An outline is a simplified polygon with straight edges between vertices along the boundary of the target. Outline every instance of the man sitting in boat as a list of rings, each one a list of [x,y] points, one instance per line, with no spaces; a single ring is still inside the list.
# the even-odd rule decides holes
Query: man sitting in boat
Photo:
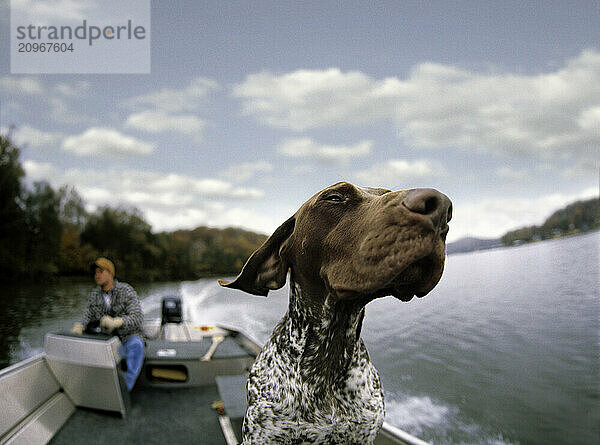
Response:
[[[115,277],[115,267],[112,261],[101,256],[93,263],[94,277],[97,286],[91,291],[83,317],[83,323],[74,323],[71,333],[82,334],[85,327],[96,325],[108,332],[118,336],[122,343],[119,350],[120,356],[125,360],[127,368],[125,375],[125,379],[128,390],[131,391],[140,372],[144,360],[143,321],[143,314],[139,298],[136,292],[129,284],[120,282]]]

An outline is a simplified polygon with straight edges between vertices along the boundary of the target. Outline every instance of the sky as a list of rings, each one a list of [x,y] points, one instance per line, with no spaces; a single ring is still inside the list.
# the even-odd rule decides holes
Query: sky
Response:
[[[28,182],[45,180],[55,187],[73,185],[91,210],[106,205],[140,209],[154,231],[232,226],[269,234],[315,192],[339,181],[396,190],[431,186],[451,197],[455,208],[448,241],[468,236],[497,237],[514,228],[542,223],[552,212],[576,200],[598,196],[600,162],[600,4],[596,1],[368,1],[153,1],[151,5],[150,74],[10,74],[10,3],[0,0],[0,131],[5,135],[13,125],[12,138],[22,149],[21,158]],[[35,13],[74,16],[98,5],[90,0],[12,0],[48,5]]]

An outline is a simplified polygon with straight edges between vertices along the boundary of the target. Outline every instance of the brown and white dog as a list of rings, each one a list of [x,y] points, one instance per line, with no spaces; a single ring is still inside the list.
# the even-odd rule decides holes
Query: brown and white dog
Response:
[[[383,393],[378,374],[360,337],[365,305],[375,298],[392,295],[403,301],[425,296],[440,280],[445,262],[445,241],[453,206],[446,196],[432,189],[417,189],[395,192],[378,188],[360,188],[343,181],[325,189],[311,198],[290,218],[281,225],[249,259],[238,277],[232,282],[219,282],[224,286],[263,296],[283,286],[290,270],[289,308],[252,367],[247,384],[248,406],[243,426],[244,444],[287,444],[310,443],[337,444],[372,444],[385,417]]]

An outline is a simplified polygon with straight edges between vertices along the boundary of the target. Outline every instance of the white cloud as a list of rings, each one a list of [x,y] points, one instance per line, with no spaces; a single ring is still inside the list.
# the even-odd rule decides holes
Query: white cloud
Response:
[[[188,229],[197,227],[202,225],[212,227],[241,227],[248,230],[252,230],[261,233],[266,233],[270,234],[271,228],[276,226],[269,218],[259,212],[254,211],[239,207],[235,207],[206,203],[190,207],[181,207],[173,210],[167,213],[160,210],[155,210],[151,208],[144,211],[145,217],[155,231],[170,231],[180,229]]]
[[[99,175],[93,172],[71,171],[64,176],[68,183],[79,184],[78,188],[85,199],[95,206],[123,204],[136,207],[142,211],[154,230],[173,230],[179,228],[192,228],[199,225],[222,226],[236,225],[237,226],[252,227],[250,220],[228,218],[234,206],[225,206],[218,200],[241,201],[253,200],[264,196],[260,189],[237,187],[226,181],[210,178],[197,178],[176,174],[163,174],[156,172],[124,171],[111,171],[105,174]]]
[[[430,179],[435,177],[446,176],[448,173],[440,162],[424,159],[420,159],[412,161],[397,159],[392,159],[383,163],[377,164],[366,170],[360,171],[355,174],[356,178],[367,186],[388,186],[391,184],[403,184],[412,183],[424,179]]]
[[[527,170],[523,169],[516,169],[508,167],[501,167],[496,170],[496,174],[501,178],[511,181],[523,181],[527,180],[530,176],[530,174]]]
[[[62,149],[73,153],[80,156],[91,155],[100,155],[112,157],[118,157],[138,155],[148,155],[156,149],[154,144],[145,142],[130,136],[125,135],[113,129],[104,127],[92,127],[80,135],[67,137],[62,144]]]
[[[507,198],[485,199],[474,202],[453,202],[454,209],[453,218],[450,223],[449,242],[467,236],[487,237],[492,238],[499,237],[508,231],[531,225],[539,225],[555,211],[575,201],[597,197],[598,193],[597,189],[591,188],[575,194],[554,193],[534,198]]]
[[[271,234],[281,221],[273,221],[269,216],[257,211],[243,207],[235,206],[227,206],[220,204],[205,208],[205,212],[204,219],[200,220],[196,225],[202,224],[217,227],[242,227],[245,229],[267,234]]]
[[[127,100],[124,104],[125,107],[136,110],[148,108],[155,111],[160,111],[164,113],[175,113],[199,111],[205,103],[208,95],[210,92],[219,88],[218,83],[210,79],[199,77],[192,80],[185,88],[179,89],[166,88],[147,94],[138,96]]]
[[[64,136],[64,134],[57,132],[49,132],[40,130],[27,125],[15,128],[13,135],[13,140],[17,146],[24,146],[37,147],[50,146],[58,143]]]
[[[274,170],[272,164],[265,161],[253,162],[237,163],[221,173],[222,176],[232,181],[242,183],[240,182],[245,182],[262,173],[269,173]]]
[[[16,77],[7,75],[0,78],[0,89],[5,92],[13,94],[40,95],[46,91],[40,81],[32,77]]]
[[[372,141],[363,141],[353,145],[331,145],[321,144],[316,142],[310,138],[292,138],[284,141],[278,148],[278,152],[289,157],[313,159],[318,161],[337,162],[346,162],[355,157],[363,157],[371,153],[372,145]]]
[[[166,88],[147,94],[134,97],[124,102],[124,106],[135,111],[129,115],[125,123],[126,127],[154,133],[167,132],[176,132],[190,137],[197,142],[202,140],[204,130],[208,124],[208,121],[197,116],[205,106],[210,92],[219,88],[218,82],[205,78],[199,77],[192,80],[185,88],[179,89]]]
[[[279,76],[268,72],[249,75],[243,83],[235,86],[233,90],[233,95],[244,100],[244,111],[269,125],[276,127],[289,128],[295,131],[303,131],[307,129],[337,125],[367,123],[382,117],[389,117],[390,109],[379,113],[374,106],[378,99],[386,99],[382,86],[361,72],[342,73],[339,69],[331,69],[320,71],[301,70]]]
[[[203,131],[207,123],[203,120],[192,114],[168,114],[161,111],[142,111],[142,112],[130,114],[125,123],[125,127],[146,131],[151,133],[170,132],[175,132],[190,136],[196,140],[202,140]]]
[[[90,92],[91,84],[87,81],[77,81],[70,83],[59,83],[55,85],[54,90],[58,93],[66,97],[73,98],[84,98]]]
[[[85,19],[87,15],[99,6],[96,2],[88,0],[47,0],[43,1],[29,0],[11,0],[10,5],[12,9],[22,17],[27,16],[32,23],[46,23],[50,21],[54,22],[58,20],[71,22]]]
[[[392,121],[404,139],[416,147],[452,147],[467,150],[513,155],[527,154],[555,160],[574,159],[588,161],[596,158],[600,137],[597,124],[600,101],[600,52],[588,49],[556,71],[536,74],[481,73],[435,63],[423,63],[415,66],[405,79],[394,77],[378,80],[359,72],[343,72],[338,69],[318,70],[301,70],[280,75],[267,72],[250,75],[233,89],[233,95],[243,100],[243,110],[267,125],[301,131],[317,128],[374,123],[383,120]]]
[[[28,107],[40,108],[48,107],[44,111],[51,120],[64,124],[74,125],[93,122],[93,120],[80,111],[76,112],[68,102],[77,99],[85,99],[90,91],[90,83],[86,81],[76,81],[69,83],[61,82],[52,86],[43,83],[35,77],[7,76],[0,77],[0,89],[6,96],[11,95],[19,98],[18,102],[3,101],[3,108],[10,104],[13,109],[22,112]],[[41,102],[22,102],[23,96],[37,96],[33,98]]]
[[[65,98],[57,95],[47,97],[49,109],[48,113],[51,118],[58,123],[72,126],[77,125],[89,125],[97,121],[97,118],[92,118],[69,104]]]
[[[26,160],[21,163],[26,174],[26,178],[34,182],[44,180],[50,180],[50,178],[55,177],[58,173],[57,169],[53,165],[49,163],[41,163],[29,160]]]
[[[129,170],[114,170],[104,171],[72,169],[63,172],[50,163],[41,163],[27,160],[23,164],[27,178],[32,181],[47,180],[56,188],[66,184],[74,186],[87,203],[89,209],[93,210],[103,205],[116,206],[122,205],[135,207],[141,210],[154,230],[172,230],[178,228],[191,228],[201,224],[216,226],[239,226],[262,231],[273,226],[268,217],[239,206],[231,205],[234,201],[240,204],[264,197],[264,191],[253,187],[239,187],[227,181],[211,178],[199,178],[178,174],[165,174],[157,172]],[[228,201],[227,206],[221,201]]]
[[[577,121],[578,124],[582,129],[587,130],[598,132],[600,128],[600,105],[598,106],[592,107],[585,109],[581,112]]]

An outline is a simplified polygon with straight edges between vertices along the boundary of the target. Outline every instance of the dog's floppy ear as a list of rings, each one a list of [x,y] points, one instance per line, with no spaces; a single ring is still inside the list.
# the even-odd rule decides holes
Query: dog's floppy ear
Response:
[[[223,280],[217,280],[221,286],[241,290],[251,294],[257,295],[266,296],[270,290],[275,290],[281,288],[285,283],[289,266],[281,254],[283,248],[293,231],[295,224],[295,217],[293,216],[278,227],[275,231],[251,256],[246,263],[237,278],[231,282],[227,282]]]

